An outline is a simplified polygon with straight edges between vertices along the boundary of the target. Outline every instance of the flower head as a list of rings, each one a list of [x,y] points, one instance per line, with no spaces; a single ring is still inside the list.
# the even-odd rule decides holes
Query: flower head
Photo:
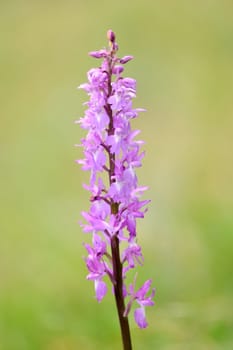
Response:
[[[141,306],[135,310],[135,320],[139,327],[144,328],[147,324],[145,317],[145,306],[152,306],[153,291],[150,296],[146,296],[151,286],[151,280],[146,281],[141,288],[135,291],[134,285],[130,285],[128,292],[125,283],[126,275],[129,270],[143,264],[143,257],[141,248],[137,242],[137,234],[136,219],[144,217],[146,209],[142,209],[150,202],[139,198],[148,187],[138,185],[138,181],[135,169],[141,165],[144,154],[141,150],[143,141],[135,139],[141,131],[132,129],[131,122],[143,109],[133,108],[133,100],[136,96],[136,79],[123,76],[124,65],[134,58],[129,55],[121,57],[117,56],[118,46],[114,32],[110,29],[106,34],[109,42],[109,49],[89,52],[90,57],[103,60],[98,68],[91,68],[87,74],[87,82],[78,87],[84,89],[89,96],[89,100],[86,104],[87,108],[83,117],[77,122],[87,132],[86,137],[81,141],[84,152],[84,158],[76,161],[82,166],[83,171],[90,171],[90,184],[84,186],[91,194],[90,200],[91,204],[88,212],[81,212],[87,224],[82,224],[83,230],[92,234],[92,245],[85,244],[87,252],[86,263],[88,270],[87,279],[94,281],[96,297],[98,301],[102,300],[107,291],[107,286],[103,279],[107,276],[109,277],[117,300],[130,298],[124,313],[125,318],[128,314],[134,300]]]

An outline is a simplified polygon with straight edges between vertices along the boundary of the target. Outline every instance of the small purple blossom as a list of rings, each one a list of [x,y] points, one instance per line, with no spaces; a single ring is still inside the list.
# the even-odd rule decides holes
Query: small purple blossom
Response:
[[[146,296],[149,291],[151,287],[152,282],[151,280],[147,280],[140,289],[139,288],[137,292],[135,292],[135,288],[133,284],[129,286],[129,294],[131,295],[131,299],[126,309],[128,313],[130,310],[131,305],[134,300],[140,305],[140,308],[135,309],[134,313],[134,317],[136,322],[140,328],[146,328],[148,324],[147,323],[145,313],[145,307],[148,306],[153,306],[155,302],[151,299],[154,297],[155,293],[155,289],[153,287],[151,294],[148,296]]]
[[[137,242],[137,233],[136,220],[144,217],[149,201],[139,199],[148,187],[139,185],[135,170],[141,163],[145,153],[140,150],[143,141],[135,139],[141,131],[132,129],[131,120],[137,117],[139,112],[145,110],[133,107],[133,100],[136,96],[136,80],[122,76],[124,69],[123,65],[132,60],[134,56],[117,57],[118,46],[114,32],[108,30],[107,35],[109,42],[109,49],[103,49],[88,53],[92,57],[103,60],[99,68],[91,68],[87,75],[88,82],[78,86],[86,91],[90,100],[84,104],[87,106],[84,117],[76,122],[88,132],[81,142],[84,152],[84,158],[76,161],[82,166],[83,171],[90,171],[90,183],[84,186],[91,194],[89,211],[81,213],[87,223],[82,224],[83,231],[92,235],[92,245],[86,244],[87,256],[85,260],[88,271],[87,279],[94,281],[96,297],[99,303],[107,292],[107,285],[104,280],[107,276],[112,283],[120,318],[127,318],[134,301],[140,306],[134,310],[135,321],[140,328],[145,328],[147,324],[145,313],[145,307],[154,305],[153,299],[155,292],[153,288],[150,294],[152,280],[148,280],[135,292],[135,281],[127,289],[126,282],[127,272],[138,265],[142,265],[144,260],[141,248]]]

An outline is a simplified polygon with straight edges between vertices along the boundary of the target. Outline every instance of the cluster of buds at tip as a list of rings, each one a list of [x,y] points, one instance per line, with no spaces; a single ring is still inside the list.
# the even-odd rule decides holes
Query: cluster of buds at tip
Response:
[[[88,82],[83,84],[78,87],[85,90],[89,97],[89,101],[85,103],[87,107],[84,117],[77,121],[87,132],[86,136],[81,140],[85,158],[77,161],[81,165],[83,170],[90,172],[90,183],[83,186],[91,193],[89,212],[81,212],[87,223],[81,225],[84,232],[91,233],[92,237],[92,245],[84,244],[87,251],[86,263],[88,270],[87,279],[94,281],[96,298],[100,303],[107,291],[107,286],[105,278],[109,278],[113,286],[114,293],[120,293],[124,300],[124,317],[128,316],[134,301],[140,306],[134,310],[135,321],[140,328],[145,328],[147,324],[144,307],[153,305],[154,288],[151,292],[151,280],[147,280],[140,288],[136,289],[136,276],[133,283],[127,286],[127,276],[128,271],[144,263],[141,248],[137,242],[136,219],[144,217],[149,200],[140,200],[141,196],[147,187],[138,185],[135,168],[140,167],[144,154],[141,150],[142,141],[134,139],[140,131],[131,129],[131,120],[137,117],[139,112],[145,110],[138,108],[133,108],[132,100],[136,97],[136,81],[131,78],[122,76],[125,64],[134,58],[130,55],[119,58],[117,54],[118,48],[114,32],[110,29],[106,34],[109,42],[109,48],[91,52],[90,56],[102,60],[100,67],[91,69],[87,74]]]

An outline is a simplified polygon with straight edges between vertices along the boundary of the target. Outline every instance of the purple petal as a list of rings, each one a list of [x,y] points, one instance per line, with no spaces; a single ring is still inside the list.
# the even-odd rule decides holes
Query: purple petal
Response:
[[[145,282],[141,288],[137,291],[136,295],[138,299],[144,299],[151,286],[152,280],[150,279],[146,281]]]
[[[145,313],[145,312],[144,308],[139,308],[135,309],[134,313],[134,317],[136,322],[140,328],[146,328],[148,324],[146,320]]]
[[[101,301],[107,292],[107,287],[106,285],[103,281],[95,280],[95,287],[96,297],[99,303]]]

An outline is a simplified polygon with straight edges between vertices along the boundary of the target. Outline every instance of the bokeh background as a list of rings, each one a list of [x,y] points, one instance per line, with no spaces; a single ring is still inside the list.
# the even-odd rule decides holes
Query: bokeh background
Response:
[[[134,349],[191,350],[207,350],[233,349],[233,214],[233,164],[232,160],[233,140],[232,134],[233,120],[233,2],[226,0],[176,0],[150,1],[146,0],[90,1],[45,1],[13,0],[0,2],[0,33],[1,119],[0,138],[1,146],[0,191],[1,195],[0,222],[0,350],[28,350],[121,349],[121,343],[114,301],[110,292],[100,305],[95,301],[92,283],[85,280],[86,270],[82,259],[85,254],[82,244],[87,238],[79,228],[80,210],[88,208],[88,195],[81,186],[88,178],[73,161],[82,155],[73,145],[79,142],[83,133],[73,121],[83,115],[85,94],[75,88],[86,80],[86,71],[99,62],[87,56],[87,52],[101,48],[107,44],[106,31],[110,28],[116,32],[121,55],[132,54],[136,59],[127,65],[126,74],[138,80],[138,96],[134,106],[147,108],[133,126],[142,130],[141,136],[145,141],[146,156],[143,167],[138,172],[140,183],[150,187],[147,197],[151,198],[150,210],[138,227],[139,240],[145,254],[145,266],[139,269],[139,281],[152,277],[157,290],[156,306],[147,311],[150,326],[145,331],[138,330],[130,318]]]

